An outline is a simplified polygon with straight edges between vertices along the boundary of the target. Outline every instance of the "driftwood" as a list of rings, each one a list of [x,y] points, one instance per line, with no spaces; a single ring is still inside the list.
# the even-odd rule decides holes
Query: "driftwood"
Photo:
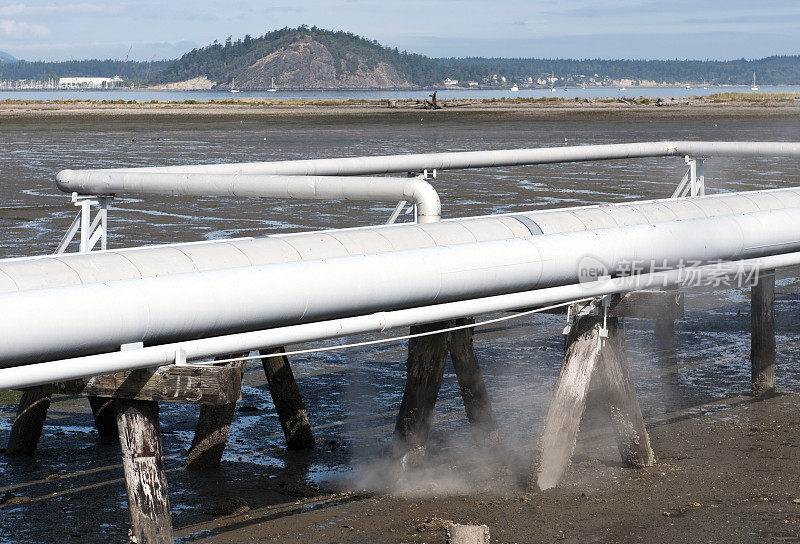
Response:
[[[424,109],[428,110],[437,109],[441,109],[442,107],[437,100],[437,91],[434,91],[430,96],[431,100],[424,100]]]

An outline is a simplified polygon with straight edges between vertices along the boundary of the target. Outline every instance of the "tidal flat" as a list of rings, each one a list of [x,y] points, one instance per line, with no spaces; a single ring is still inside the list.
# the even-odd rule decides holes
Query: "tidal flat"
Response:
[[[599,418],[583,428],[577,455],[564,486],[542,493],[525,493],[515,472],[534,455],[541,425],[563,356],[563,316],[535,315],[477,330],[475,344],[508,454],[484,458],[475,451],[451,366],[447,367],[431,438],[429,463],[401,482],[380,478],[404,384],[405,343],[309,355],[292,361],[318,443],[313,452],[285,452],[281,430],[259,363],[250,364],[221,469],[197,475],[182,469],[197,417],[197,406],[162,403],[161,420],[174,524],[180,542],[444,542],[441,520],[486,524],[499,542],[743,542],[799,539],[800,489],[796,469],[800,397],[800,285],[797,270],[782,271],[776,285],[777,397],[757,402],[743,395],[749,388],[749,292],[745,289],[688,290],[685,317],[676,324],[675,350],[667,353],[654,347],[652,321],[627,321],[628,358],[657,459],[656,467],[635,471],[621,467],[608,423]],[[716,104],[673,106],[611,104],[601,115],[544,104],[541,116],[464,106],[432,111],[357,105],[307,116],[299,106],[275,116],[259,105],[0,104],[1,258],[52,253],[77,210],[53,184],[59,169],[186,164],[675,140],[800,140],[799,107],[788,101],[779,105],[742,103],[734,114]],[[117,443],[99,442],[86,399],[58,395],[54,399],[36,457],[26,460],[0,458],[0,542],[123,542],[127,539],[128,515]],[[440,172],[434,184],[441,195],[444,218],[669,197],[687,168],[680,157]],[[253,236],[384,223],[394,206],[387,204],[161,197],[116,199],[110,211],[110,247]],[[705,163],[706,185],[710,193],[800,186],[800,165],[794,159],[761,157],[744,159],[712,158]],[[6,444],[15,409],[12,396],[0,401],[0,447]],[[661,113],[684,109],[693,115]]]

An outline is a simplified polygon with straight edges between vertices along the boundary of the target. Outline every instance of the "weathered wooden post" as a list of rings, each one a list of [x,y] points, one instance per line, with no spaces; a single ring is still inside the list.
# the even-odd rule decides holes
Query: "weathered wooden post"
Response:
[[[436,401],[442,382],[448,347],[448,333],[441,333],[411,338],[408,344],[407,373],[405,388],[394,433],[393,456],[397,459],[404,457],[407,453],[424,448],[432,423]],[[444,329],[452,326],[450,321],[411,326],[410,331],[411,335]]]
[[[471,327],[450,332],[449,351],[459,385],[467,416],[474,436],[479,445],[485,447],[492,447],[500,445],[500,436],[497,422],[492,409],[491,404],[473,344],[474,328]],[[455,320],[454,325],[458,326],[474,324],[474,318],[462,318]]]
[[[630,313],[641,314],[637,307],[641,300],[636,296],[621,301],[616,299],[611,302],[608,316],[598,315],[582,312],[575,317],[566,338],[566,353],[545,421],[540,442],[540,461],[538,467],[532,465],[528,485],[544,490],[555,486],[560,482],[569,466],[592,381],[598,381],[596,390],[609,410],[621,457],[630,466],[640,468],[654,464],[654,457],[628,368],[624,344],[624,331],[615,315]]]
[[[592,374],[600,356],[598,345],[602,317],[594,316],[584,316],[574,320],[566,339],[566,353],[544,424],[539,446],[541,457],[538,469],[532,467],[529,483],[530,488],[548,489],[558,484],[567,470],[575,447],[580,421],[584,411]]]
[[[285,355],[262,358],[262,364],[267,380],[269,389],[285,436],[287,448],[293,450],[312,448],[315,442],[308,416],[288,359]],[[281,347],[268,350],[259,351],[261,355],[283,354],[285,350]]]
[[[117,421],[131,522],[131,535],[137,544],[152,544],[173,543],[173,538],[169,500],[159,430],[159,411],[157,402],[128,399],[115,399],[113,403]]]
[[[609,411],[621,458],[627,465],[636,468],[652,466],[655,461],[654,455],[630,374],[626,356],[624,330],[620,325],[618,318],[609,318],[607,323],[608,337],[605,341],[598,364],[594,372],[600,383]]]
[[[751,393],[757,396],[773,393],[775,389],[775,383],[774,366],[776,354],[774,323],[774,308],[775,276],[774,269],[758,273],[757,281],[751,288]]]
[[[451,356],[468,418],[476,441],[483,447],[493,447],[501,444],[498,427],[473,345],[473,327],[453,331],[426,335],[409,339],[405,389],[394,433],[393,458],[401,459],[410,452],[423,453],[433,420],[436,401],[441,387],[448,351]],[[454,321],[440,322],[413,326],[410,330],[412,335],[447,329],[456,326],[474,324],[473,318],[462,318]]]
[[[186,466],[188,470],[202,470],[219,467],[228,440],[230,428],[234,417],[237,398],[229,402],[218,405],[202,404],[192,443],[187,453]],[[236,362],[231,365],[237,367],[240,377],[240,382],[243,375],[245,363],[243,362]],[[228,359],[238,357],[245,357],[247,353],[221,357],[217,359]]]
[[[51,394],[29,390],[22,393],[16,416],[12,426],[5,454],[10,457],[33,456],[36,451],[51,400]]]
[[[116,419],[113,407],[113,399],[109,397],[88,396],[88,398],[100,439],[104,439],[116,437],[118,433],[117,430]]]

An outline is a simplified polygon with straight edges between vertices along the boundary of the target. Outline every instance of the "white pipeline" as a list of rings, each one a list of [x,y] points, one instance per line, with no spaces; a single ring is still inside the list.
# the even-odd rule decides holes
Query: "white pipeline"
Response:
[[[307,176],[287,176],[256,174],[176,173],[132,171],[84,171],[62,170],[57,176],[57,187],[66,192],[76,192],[83,195],[210,195],[296,199],[320,199],[366,201],[406,201],[416,203],[418,220],[422,223],[438,221],[441,215],[441,206],[438,194],[430,184],[419,178]]]
[[[445,220],[438,223],[393,225],[299,233],[263,237],[207,241],[113,250],[80,254],[76,253],[0,260],[0,293],[183,273],[262,265],[363,254],[378,254],[387,252],[552,234],[690,219],[704,219],[733,214],[800,207],[800,188],[782,189],[713,195],[693,198],[665,199],[605,205],[523,212],[501,215]]]
[[[713,142],[664,141],[634,143],[484,151],[396,155],[262,162],[113,169],[108,171],[123,171],[187,173],[309,175],[345,176],[438,170],[475,168],[587,161],[626,159],[665,156],[736,156],[740,157],[773,156],[800,157],[800,143],[788,142]]]
[[[643,270],[685,262],[742,259],[800,251],[800,207],[787,209],[537,236],[285,263],[7,293],[0,295],[0,366],[11,366],[61,357],[108,351],[126,343],[141,342],[148,344],[186,340],[252,330],[415,307],[577,283],[586,269],[606,268],[611,275],[620,274],[634,266]]]
[[[0,390],[28,387],[101,374],[152,367],[175,362],[176,354],[180,352],[188,359],[199,359],[255,350],[363,333],[376,332],[418,324],[444,321],[465,316],[472,316],[524,307],[537,307],[560,302],[672,285],[709,275],[718,281],[725,275],[735,275],[755,269],[767,270],[800,265],[800,252],[761,258],[617,278],[441,304],[338,319],[141,348],[0,369]]]

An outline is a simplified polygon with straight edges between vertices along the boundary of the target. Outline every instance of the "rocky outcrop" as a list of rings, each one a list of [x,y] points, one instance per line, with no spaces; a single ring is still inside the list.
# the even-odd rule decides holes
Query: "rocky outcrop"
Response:
[[[188,80],[157,85],[148,87],[153,90],[208,90],[213,88],[217,84],[204,76],[200,76]]]
[[[392,66],[385,62],[375,62],[351,53],[345,53],[344,57],[338,59],[320,42],[308,38],[298,40],[258,60],[237,75],[235,79],[237,88],[254,90],[270,88],[273,80],[276,87],[280,89],[384,89],[414,86]]]

